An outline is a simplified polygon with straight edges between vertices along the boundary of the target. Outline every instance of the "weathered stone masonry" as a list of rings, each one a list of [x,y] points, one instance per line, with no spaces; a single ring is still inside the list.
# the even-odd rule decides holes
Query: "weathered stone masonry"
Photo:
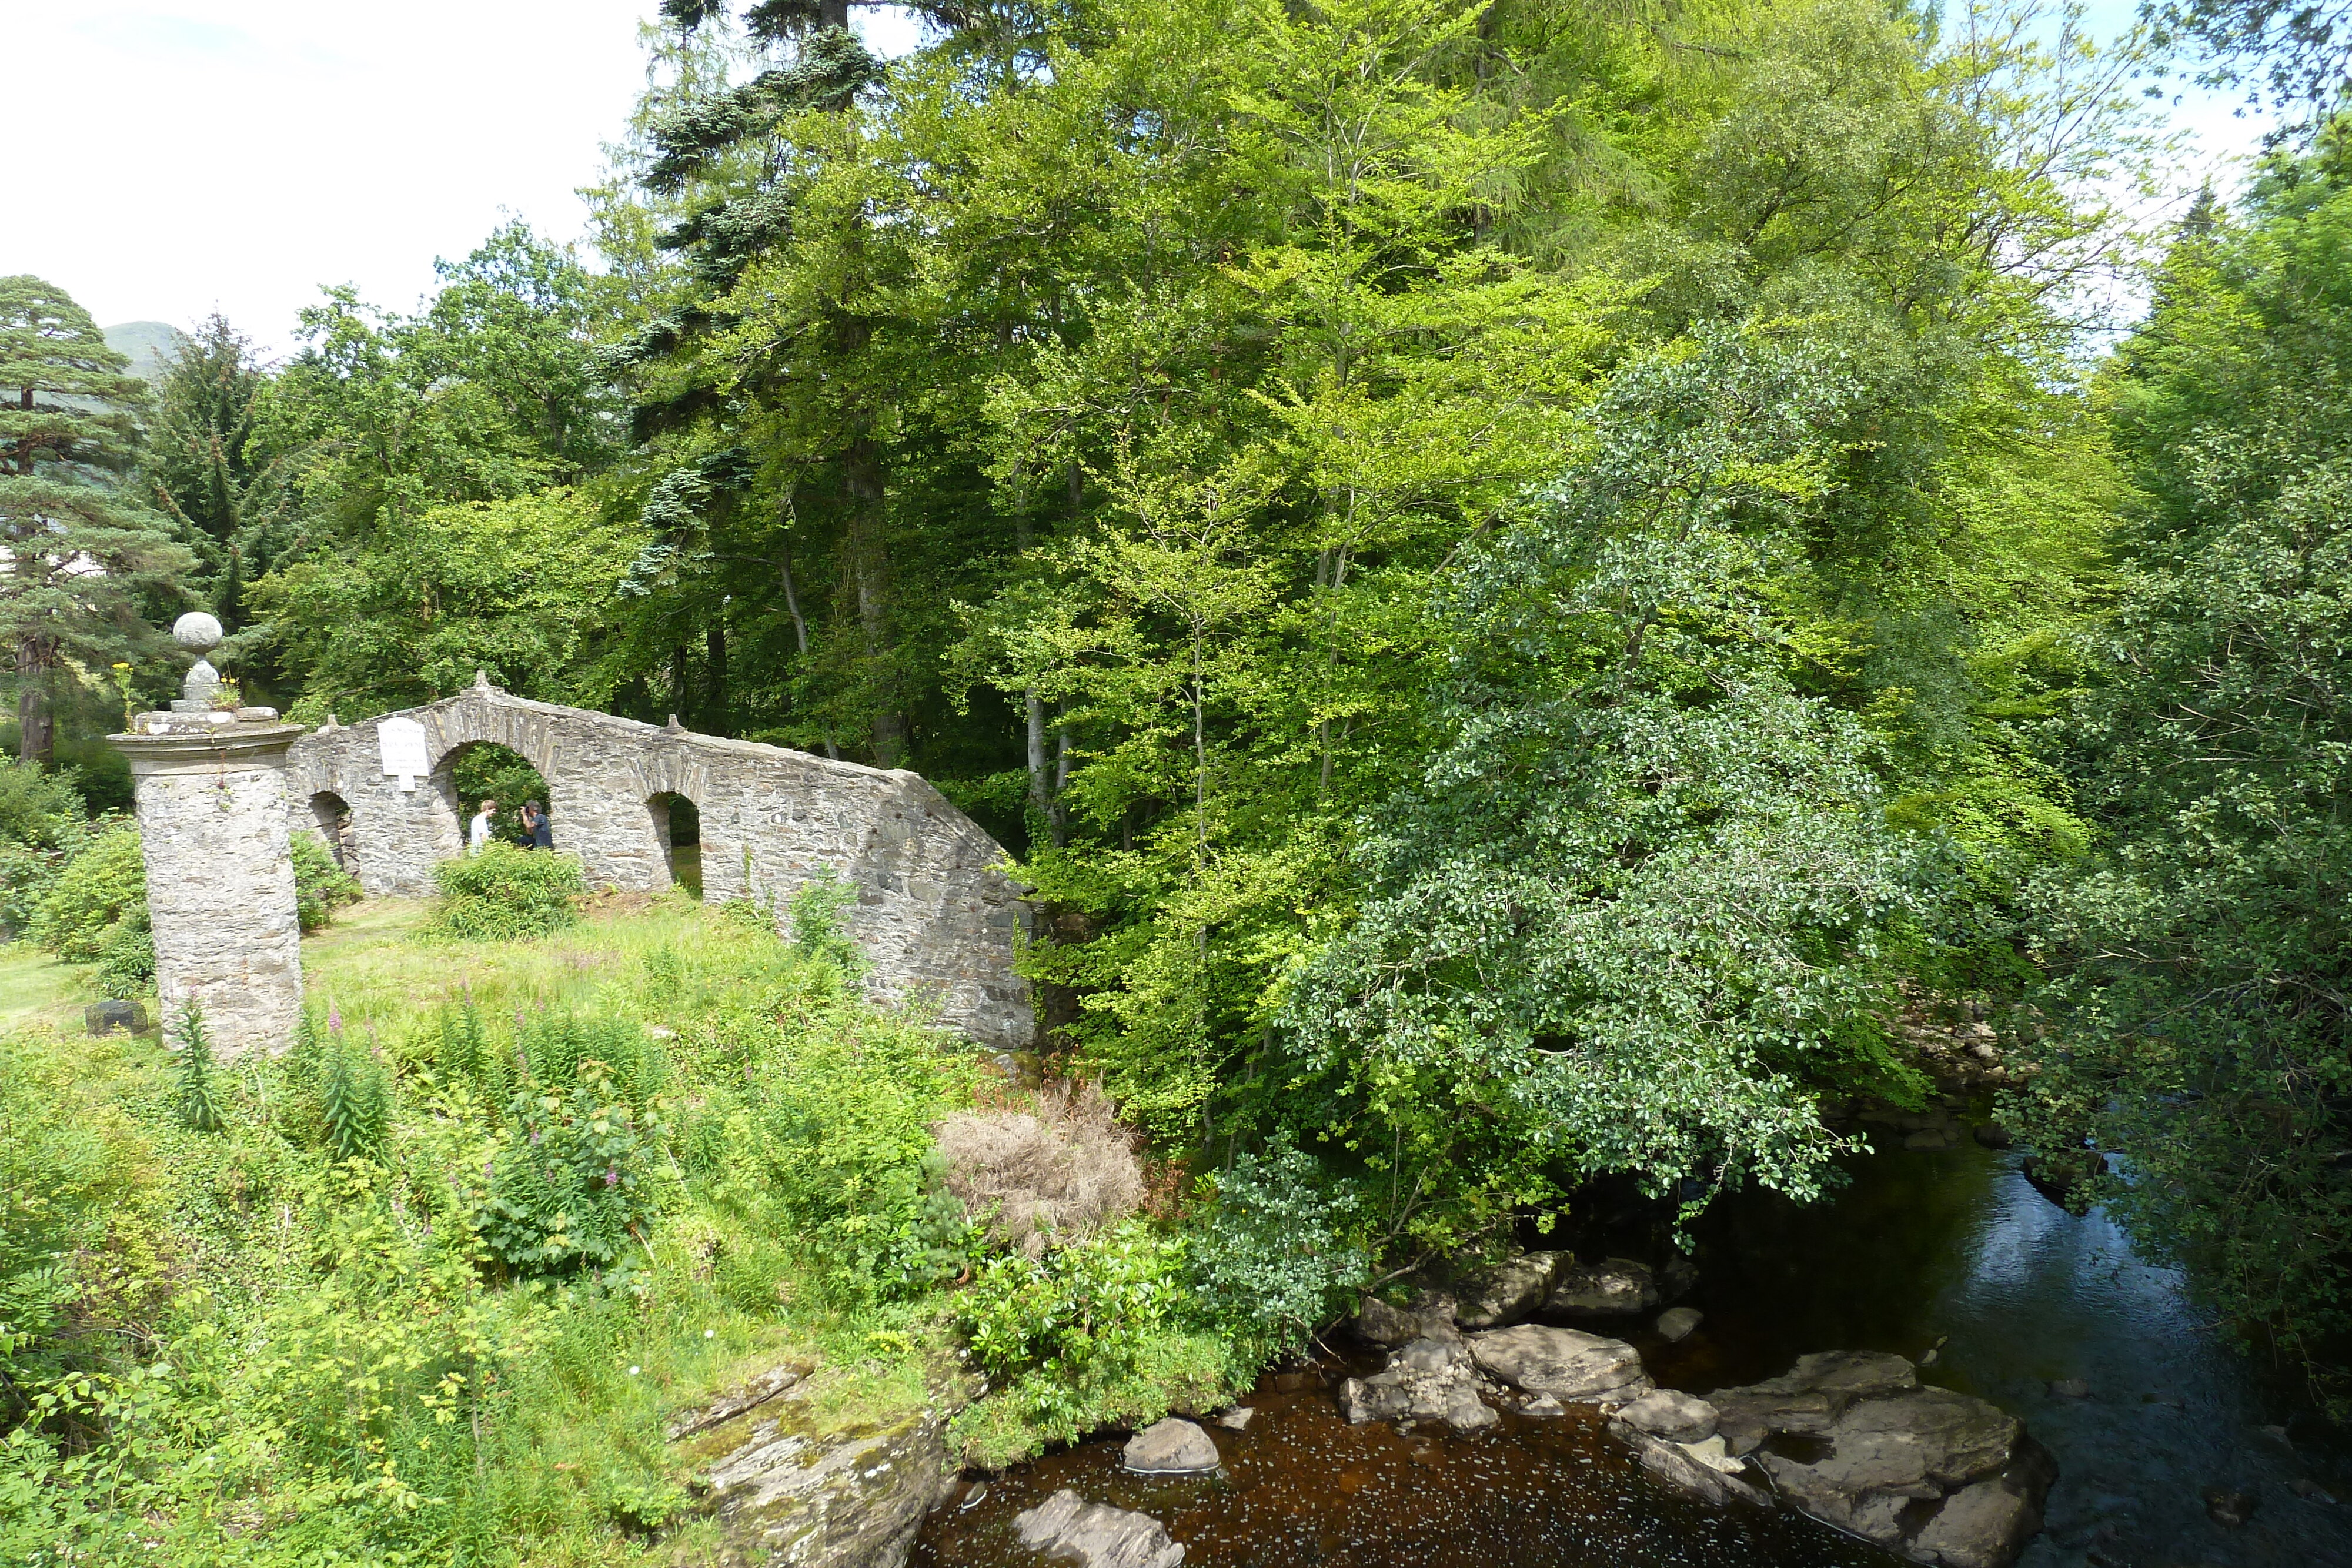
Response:
[[[339,820],[352,868],[369,894],[422,896],[433,894],[432,866],[463,852],[463,828],[451,766],[467,746],[491,742],[522,755],[547,779],[556,849],[578,856],[592,887],[652,892],[670,885],[667,796],[684,796],[699,811],[703,892],[713,902],[748,894],[782,904],[828,867],[857,888],[846,922],[870,964],[870,984],[878,996],[934,996],[943,1023],[996,1049],[1026,1049],[1034,1032],[1027,985],[1012,968],[1015,941],[1027,918],[1018,888],[997,869],[1005,854],[991,837],[916,774],[844,764],[767,745],[714,737],[513,696],[480,681],[458,696],[347,727],[332,724],[294,743],[289,760],[288,810],[292,828],[335,841]],[[386,772],[386,756],[400,754],[404,720],[422,728],[423,749],[406,760],[427,770],[408,779]],[[383,728],[389,721],[395,730],[388,755]]]
[[[260,709],[252,721],[226,713],[142,715],[140,732],[110,737],[129,759],[134,779],[163,1022],[175,1032],[184,1003],[198,1003],[216,1055],[230,1059],[253,1051],[281,1051],[292,1042],[302,1000],[299,936],[287,823],[286,756],[301,731]]]

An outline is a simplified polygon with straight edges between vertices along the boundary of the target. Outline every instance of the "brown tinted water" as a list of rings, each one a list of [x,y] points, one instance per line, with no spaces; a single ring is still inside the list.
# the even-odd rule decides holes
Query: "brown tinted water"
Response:
[[[1319,1376],[1303,1390],[1281,1394],[1264,1385],[1251,1402],[1256,1414],[1244,1433],[1213,1428],[1224,1462],[1219,1476],[1152,1480],[1121,1471],[1117,1441],[1086,1444],[997,1479],[976,1503],[933,1515],[912,1561],[928,1568],[1000,1568],[1045,1561],[1017,1542],[1013,1516],[1066,1486],[1087,1499],[1151,1514],[1186,1548],[1185,1568],[1647,1568],[1751,1563],[1822,1568],[1887,1564],[1894,1560],[1788,1514],[1709,1511],[1651,1483],[1588,1412],[1544,1421],[1505,1416],[1501,1427],[1465,1437],[1440,1427],[1402,1433],[1382,1423],[1349,1427]]]
[[[1703,1221],[1696,1242],[1703,1327],[1681,1346],[1622,1327],[1661,1383],[1698,1392],[1771,1375],[1809,1350],[1882,1349],[1916,1357],[1945,1341],[1923,1379],[1988,1398],[2020,1416],[2061,1463],[2045,1533],[2028,1547],[2021,1568],[2352,1568],[2352,1509],[2298,1497],[2294,1481],[2347,1495],[2342,1452],[2292,1385],[2222,1341],[2182,1299],[2177,1277],[2137,1258],[2104,1216],[2070,1217],[2024,1183],[2014,1157],[1969,1145],[1952,1152],[1893,1152],[1855,1161],[1851,1184],[1827,1202],[1801,1207],[1759,1192],[1728,1199]],[[1012,1516],[1060,1489],[1155,1516],[1187,1547],[1187,1568],[1633,1568],[1673,1564],[1833,1568],[1898,1561],[1790,1514],[1706,1509],[1657,1485],[1581,1411],[1547,1421],[1505,1416],[1501,1427],[1474,1436],[1345,1425],[1332,1402],[1333,1367],[1262,1384],[1247,1432],[1213,1430],[1226,1463],[1217,1477],[1153,1482],[1118,1470],[1118,1437],[1084,1445],[994,1479],[977,1501],[932,1515],[912,1561],[928,1568],[1025,1568],[1045,1559],[1016,1542]],[[2258,1508],[2244,1526],[2226,1529],[2207,1517],[2200,1491],[2212,1485],[2252,1490]],[[2089,1385],[2087,1398],[2061,1397],[2050,1384],[2072,1378]],[[1597,1251],[1641,1239],[1580,1235]]]

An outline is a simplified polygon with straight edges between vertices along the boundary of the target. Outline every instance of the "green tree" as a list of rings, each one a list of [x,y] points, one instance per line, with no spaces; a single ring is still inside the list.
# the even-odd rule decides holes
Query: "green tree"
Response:
[[[2340,667],[2352,633],[2352,184],[2337,132],[2312,153],[2267,164],[2241,220],[2200,223],[2167,260],[2150,319],[2120,348],[2105,387],[2118,446],[2137,484],[2115,609],[2084,650],[2095,683],[2074,714],[2067,758],[2099,839],[2094,854],[2044,880],[2041,943],[2053,979],[2042,1073],[2020,1108],[2045,1152],[2092,1139],[2129,1157],[2132,1176],[2095,1185],[2147,1249],[2186,1266],[2191,1284],[2241,1329],[2267,1325],[2341,1397],[2347,1387],[2336,1338],[2352,1322],[2351,1026],[2343,913],[2352,896],[2352,697]]]
[[[144,385],[123,373],[128,360],[108,348],[90,317],[63,291],[34,277],[0,278],[0,384],[13,395],[0,402],[0,532],[9,557],[0,585],[0,630],[13,654],[22,758],[48,761],[55,748],[54,686],[61,673],[98,670],[126,653],[144,654],[155,640],[142,613],[151,597],[166,596],[193,562],[188,550],[170,538],[160,517],[138,505],[121,486],[137,455]]]
[[[176,351],[165,361],[144,457],[144,469],[160,508],[181,522],[186,542],[196,551],[205,601],[232,633],[246,622],[243,588],[249,579],[265,573],[287,545],[295,497],[286,481],[286,461],[258,453],[254,441],[257,408],[268,377],[247,338],[217,313],[179,340]]]

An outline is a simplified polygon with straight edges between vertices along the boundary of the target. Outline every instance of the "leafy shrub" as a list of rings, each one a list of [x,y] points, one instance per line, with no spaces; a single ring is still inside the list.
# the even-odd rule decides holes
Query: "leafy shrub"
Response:
[[[1000,1463],[1053,1442],[1070,1442],[1103,1424],[1148,1424],[1175,1406],[1198,1407],[1222,1398],[1247,1370],[1208,1329],[1202,1303],[1185,1283],[1187,1245],[1137,1218],[1035,1260],[1017,1253],[999,1260],[955,1299],[954,1314],[976,1363],[1003,1386],[958,1419],[957,1438],[977,1463]]]
[[[464,939],[495,941],[529,937],[570,925],[578,919],[573,899],[586,891],[579,862],[561,853],[526,851],[513,845],[493,842],[475,853],[441,862],[434,871],[441,896],[434,923],[440,931]]]
[[[947,1186],[971,1217],[984,1224],[992,1239],[1036,1259],[1051,1245],[1078,1239],[1136,1211],[1144,1187],[1130,1134],[1117,1124],[1113,1106],[1097,1082],[1073,1086],[1066,1081],[1039,1094],[1034,1111],[1003,1110],[960,1112],[940,1123],[937,1134]]]
[[[920,1030],[862,1020],[822,1023],[795,1040],[769,1031],[760,1044],[745,1100],[730,1113],[724,1137],[730,1153],[718,1192],[765,1236],[792,1239],[814,1288],[832,1299],[853,1301],[909,1294],[964,1270],[976,1237],[960,1204],[947,1189],[929,1127],[964,1092],[959,1077],[969,1069],[941,1054]]]
[[[107,930],[100,942],[96,971],[97,987],[104,997],[129,1000],[152,992],[155,985],[156,964],[152,928],[146,905],[143,900]]]
[[[308,832],[293,835],[291,848],[299,928],[306,936],[331,924],[334,908],[357,902],[362,894],[359,882],[339,865],[330,849]]]
[[[82,1063],[29,1036],[0,1036],[0,1434],[24,1416],[27,1398],[57,1375],[92,1359],[148,1284],[155,1264],[151,1240],[140,1228],[144,1210],[140,1193],[149,1174],[146,1145],[113,1104],[85,1104],[79,1091],[87,1077]]]
[[[1218,1201],[1192,1253],[1192,1275],[1211,1315],[1234,1341],[1267,1359],[1296,1350],[1319,1327],[1340,1315],[1369,1277],[1369,1258],[1348,1233],[1361,1207],[1352,1193],[1330,1186],[1311,1157],[1283,1141],[1258,1156],[1242,1154],[1218,1183]]]
[[[36,762],[10,759],[0,762],[0,838],[11,843],[46,851],[68,847],[80,832],[87,819],[87,807],[74,770],[47,771]]]
[[[788,904],[792,947],[800,955],[828,962],[853,975],[862,968],[863,957],[846,929],[845,912],[857,902],[856,886],[840,878],[835,869],[825,866],[794,893]]]
[[[543,1013],[519,1020],[514,1052],[518,1080],[504,1102],[487,1197],[476,1222],[490,1252],[519,1272],[541,1273],[615,1262],[633,1238],[642,1242],[656,1208],[654,1181],[670,1135],[655,1099],[666,1079],[666,1063],[656,1043],[630,1021]],[[507,1078],[506,1067],[470,1001],[455,1014],[445,1014],[438,1064],[487,1090]]]
[[[136,827],[119,820],[91,836],[59,871],[39,899],[27,931],[32,939],[68,963],[93,963],[104,958],[111,929],[134,914],[142,924],[146,908],[143,857]]]

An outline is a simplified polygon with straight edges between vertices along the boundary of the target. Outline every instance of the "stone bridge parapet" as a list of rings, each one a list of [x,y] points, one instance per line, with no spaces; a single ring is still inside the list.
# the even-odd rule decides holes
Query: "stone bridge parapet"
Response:
[[[493,743],[524,757],[546,781],[556,850],[577,856],[591,887],[654,892],[672,883],[669,814],[674,796],[692,802],[698,813],[702,892],[712,902],[750,895],[779,904],[829,869],[856,888],[845,923],[869,962],[869,987],[881,997],[932,996],[944,1024],[997,1050],[1026,1050],[1034,1036],[1028,986],[1013,969],[1016,938],[1028,919],[1020,889],[1000,871],[1006,854],[986,832],[915,773],[841,763],[791,750],[515,697],[481,680],[457,696],[349,726],[331,724],[294,743],[289,755],[288,801],[292,828],[327,839],[371,895],[430,896],[434,865],[465,852],[453,763],[470,746]]]

